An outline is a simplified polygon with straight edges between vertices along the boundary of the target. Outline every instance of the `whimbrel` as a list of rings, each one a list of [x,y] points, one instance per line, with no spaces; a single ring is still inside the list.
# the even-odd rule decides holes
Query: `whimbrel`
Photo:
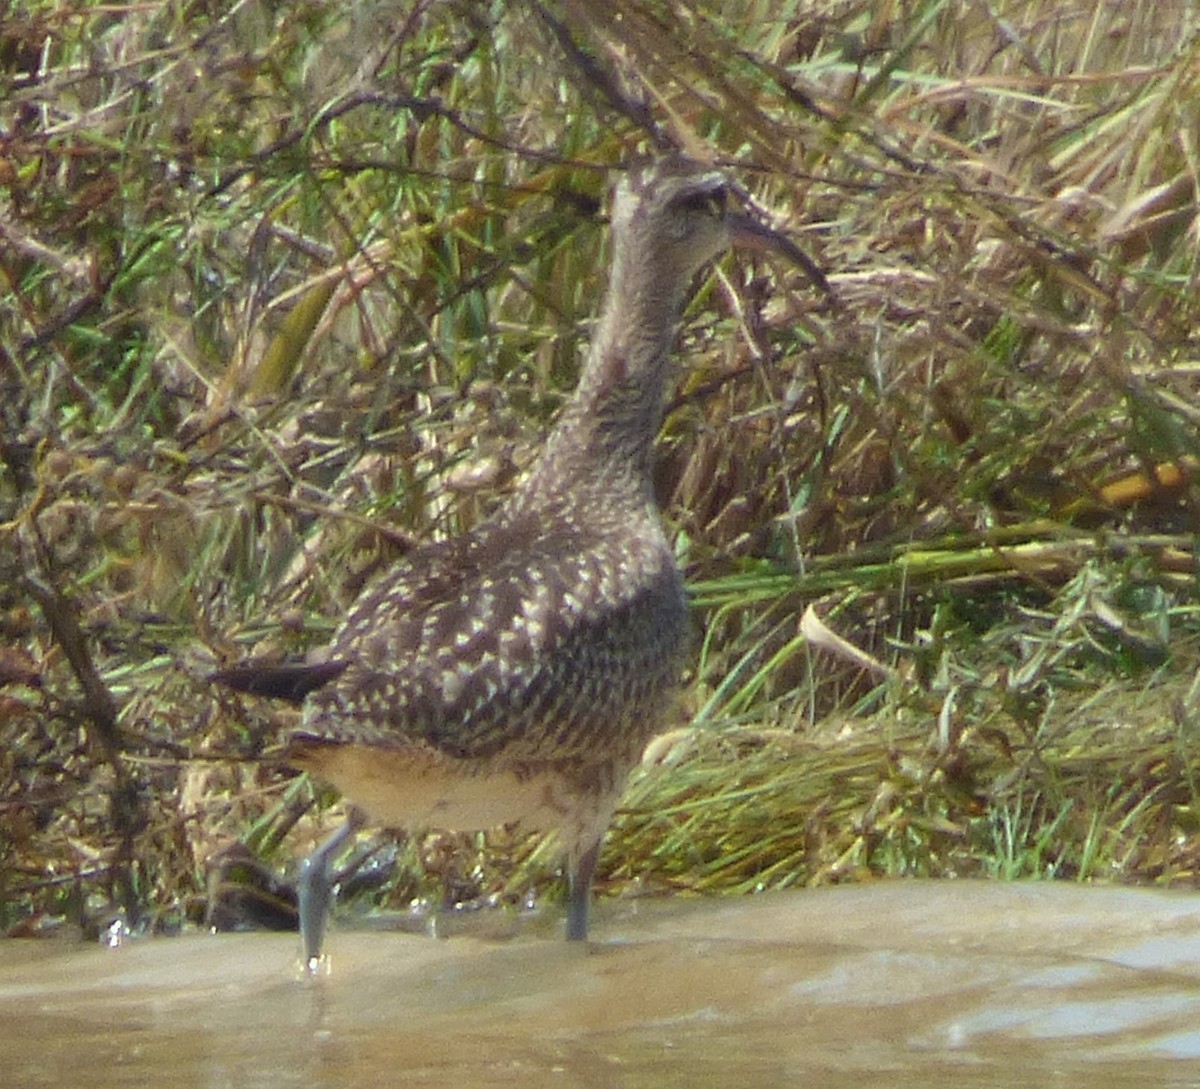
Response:
[[[304,702],[303,722],[289,744],[290,761],[335,784],[354,805],[349,822],[309,858],[301,882],[301,925],[307,964],[318,962],[330,892],[329,856],[352,830],[368,820],[387,826],[471,831],[516,822],[529,829],[558,829],[565,852],[568,887],[567,938],[586,939],[591,881],[600,845],[628,773],[660,725],[683,664],[688,624],[681,576],[654,498],[651,475],[654,439],[661,420],[675,325],[697,270],[731,244],[794,246],[753,218],[732,209],[730,183],[721,172],[676,158],[628,173],[616,188],[611,217],[612,261],[608,290],[580,384],[526,475],[494,515],[467,534],[417,547],[363,594],[346,617],[321,664],[270,669],[246,664],[214,676],[235,689]]]

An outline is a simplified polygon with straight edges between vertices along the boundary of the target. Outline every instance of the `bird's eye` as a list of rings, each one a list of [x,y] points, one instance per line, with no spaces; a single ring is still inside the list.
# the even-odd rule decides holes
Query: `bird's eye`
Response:
[[[714,187],[686,194],[679,199],[678,206],[685,211],[705,214],[717,219],[725,215],[728,196],[728,190],[724,185]]]

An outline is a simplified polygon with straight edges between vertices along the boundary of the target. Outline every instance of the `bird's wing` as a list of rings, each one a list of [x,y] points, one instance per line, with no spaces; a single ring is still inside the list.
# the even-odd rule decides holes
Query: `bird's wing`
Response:
[[[298,705],[312,692],[328,683],[347,669],[348,662],[330,661],[316,663],[270,664],[247,661],[208,675],[207,680],[239,692],[272,699],[279,699]]]
[[[300,739],[354,740],[383,745],[424,744],[455,758],[485,758],[501,753],[514,760],[569,759],[595,752],[597,730],[613,741],[621,730],[643,731],[678,674],[686,623],[682,591],[672,559],[658,540],[613,551],[602,533],[586,540],[568,533],[547,534],[541,525],[516,524],[420,549],[357,602],[335,640],[331,657],[343,670],[309,696]]]

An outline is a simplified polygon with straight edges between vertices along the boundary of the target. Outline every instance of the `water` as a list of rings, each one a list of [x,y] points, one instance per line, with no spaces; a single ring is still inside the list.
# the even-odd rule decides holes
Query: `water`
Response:
[[[560,1089],[757,1087],[1045,1087],[1190,1086],[1200,1084],[1200,895],[1062,885],[904,882],[769,895],[753,899],[600,905],[592,944],[583,949],[549,937],[524,935],[504,941],[342,931],[333,934],[329,977],[300,980],[296,936],[255,934],[144,940],[114,950],[50,942],[0,942],[0,1085],[6,1087],[201,1087],[554,1086]]]

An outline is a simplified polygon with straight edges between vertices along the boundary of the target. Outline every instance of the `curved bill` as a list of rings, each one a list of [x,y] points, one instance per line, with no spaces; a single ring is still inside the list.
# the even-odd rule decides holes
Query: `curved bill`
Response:
[[[786,257],[801,267],[821,291],[832,296],[833,292],[823,272],[813,259],[788,237],[749,214],[738,212],[731,212],[728,217],[731,242],[736,247],[761,252],[776,252]]]

